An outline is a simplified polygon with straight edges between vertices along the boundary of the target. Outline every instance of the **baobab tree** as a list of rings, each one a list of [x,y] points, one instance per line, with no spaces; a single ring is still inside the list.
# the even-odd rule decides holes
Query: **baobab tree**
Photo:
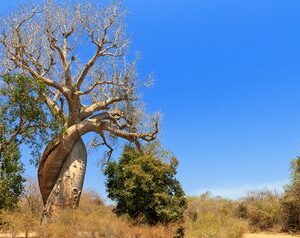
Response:
[[[97,133],[93,144],[107,147],[104,158],[109,159],[112,154],[115,141],[120,138],[135,144],[143,154],[143,142],[154,140],[158,132],[158,125],[159,119],[157,114],[151,116],[145,114],[138,94],[138,88],[144,84],[138,80],[134,62],[128,62],[125,57],[128,47],[128,41],[126,37],[123,20],[125,13],[117,2],[107,6],[96,6],[90,3],[72,4],[65,2],[60,4],[54,1],[46,1],[41,5],[26,7],[5,18],[2,25],[0,42],[2,52],[3,72],[12,74],[16,73],[28,76],[41,86],[36,92],[43,101],[57,121],[61,123],[63,130],[49,142],[42,154],[39,162],[38,173],[39,184],[45,208],[45,217],[50,217],[58,214],[60,210],[67,207],[77,208],[83,184],[87,160],[86,148],[81,136],[91,132]]]

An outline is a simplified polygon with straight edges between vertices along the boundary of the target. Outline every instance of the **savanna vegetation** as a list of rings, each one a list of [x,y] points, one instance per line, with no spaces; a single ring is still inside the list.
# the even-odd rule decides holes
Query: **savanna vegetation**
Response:
[[[247,232],[299,232],[299,226],[299,179],[298,174],[299,158],[292,162],[292,174],[290,183],[283,194],[278,194],[267,190],[251,192],[243,198],[238,200],[231,200],[212,196],[209,192],[197,197],[187,197],[187,207],[182,218],[165,223],[163,219],[155,224],[147,221],[147,212],[149,212],[149,206],[145,206],[145,211],[132,203],[121,205],[117,199],[114,205],[106,205],[96,192],[84,192],[81,203],[78,209],[67,209],[54,221],[48,224],[40,224],[41,218],[40,210],[43,206],[40,193],[36,184],[30,182],[27,186],[19,201],[13,209],[2,209],[0,218],[1,230],[15,234],[21,230],[29,232],[35,231],[42,237],[165,237],[189,237],[228,238],[240,238]],[[144,162],[124,165],[124,157],[133,155],[142,160],[131,147],[126,147],[119,162],[111,162],[115,170],[119,166],[128,166],[125,170],[125,174],[130,173],[142,174],[140,186],[129,180],[128,184],[138,189],[143,188],[143,178],[148,170],[140,171]],[[135,217],[130,213],[131,209],[137,209],[137,213],[143,215],[141,220],[139,216]],[[146,197],[150,191],[144,191],[134,196]],[[119,179],[126,180],[126,176],[118,174]],[[117,194],[123,189],[121,185],[118,192],[113,194],[117,197],[121,195]],[[124,206],[122,212],[118,211],[118,205]],[[175,206],[172,211],[182,212]],[[111,186],[112,192],[116,191],[117,187]],[[110,182],[116,177],[111,177],[106,181]],[[167,204],[166,209],[170,209],[171,204]],[[122,193],[126,193],[126,185]],[[137,197],[138,202],[144,201]],[[156,210],[156,205],[151,208]]]
[[[174,224],[170,224],[167,226],[160,225],[152,226],[144,225],[142,226],[134,225],[132,221],[127,217],[117,217],[112,211],[112,206],[106,206],[96,193],[92,192],[87,192],[83,193],[80,205],[77,210],[71,209],[65,209],[56,220],[48,224],[41,224],[41,215],[39,210],[43,205],[40,193],[37,187],[37,184],[33,185],[31,183],[30,189],[26,191],[19,203],[18,209],[12,210],[2,210],[0,217],[1,227],[1,232],[8,232],[15,235],[21,231],[28,233],[35,232],[41,237],[50,237],[59,238],[63,237],[67,238],[80,237],[105,237],[109,238],[134,237],[172,237],[177,234],[178,225]]]
[[[121,4],[115,2],[108,6],[95,6],[89,3],[71,4],[49,0],[40,5],[29,6],[6,17],[1,25],[0,42],[1,54],[0,83],[0,232],[8,232],[15,236],[18,232],[34,233],[41,237],[105,237],[109,238],[136,237],[161,237],[240,238],[247,232],[269,231],[298,232],[300,227],[300,157],[293,161],[292,168],[291,182],[286,186],[284,194],[277,194],[270,191],[262,191],[252,192],[242,199],[235,201],[213,196],[207,193],[197,197],[187,197],[176,177],[178,161],[171,153],[163,149],[157,139],[159,128],[159,114],[149,115],[145,113],[138,89],[150,83],[138,80],[135,61],[128,61],[128,40],[125,33],[124,17],[126,13]],[[96,135],[91,144],[96,147],[101,146],[106,148],[101,162],[104,167],[108,196],[114,203],[110,205],[105,204],[96,192],[82,192],[87,159],[87,152],[82,136],[88,133]],[[23,169],[20,146],[25,144],[32,154],[29,160],[38,167],[38,182],[23,179]],[[113,150],[120,144],[126,144],[118,161],[111,161]],[[90,58],[81,58],[80,49],[90,49]]]

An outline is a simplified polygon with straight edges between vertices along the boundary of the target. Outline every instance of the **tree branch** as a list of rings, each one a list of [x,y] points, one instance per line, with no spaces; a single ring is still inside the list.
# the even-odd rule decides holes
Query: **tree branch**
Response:
[[[108,99],[105,101],[98,102],[91,105],[82,110],[82,111],[80,114],[80,119],[83,120],[90,116],[95,112],[106,109],[108,109],[108,108],[111,104],[116,103],[122,101],[126,99],[126,96],[116,96],[118,97],[113,97]]]
[[[60,108],[53,99],[52,101],[51,98],[48,96],[44,94],[44,96],[43,94],[44,100],[53,116],[58,119],[62,119],[65,124],[66,120],[66,117],[62,109],[62,107]]]
[[[55,30],[50,31],[49,26],[45,31],[48,38],[49,43],[52,50],[56,50],[60,57],[64,71],[66,85],[69,87],[73,86],[72,85],[72,81],[70,69],[70,62],[68,62],[67,58],[68,38],[74,31],[74,30],[73,26],[72,28],[69,32],[63,33],[63,45],[62,50],[57,44],[57,40],[54,36],[53,34]]]
[[[94,54],[85,66],[83,70],[78,78],[78,80],[76,84],[77,90],[80,90],[80,88],[85,78],[90,70],[94,65],[99,57],[104,56],[113,56],[113,55],[108,52],[110,50],[114,48],[118,48],[118,46],[117,41],[119,36],[119,32],[117,31],[115,35],[113,40],[111,41],[107,39],[108,32],[113,25],[117,16],[118,16],[116,12],[111,16],[105,16],[108,18],[104,19],[108,21],[108,23],[104,26],[103,27],[103,32],[101,36],[96,39],[95,34],[95,30],[90,30],[90,35],[91,41],[97,48],[96,52]],[[110,44],[109,46],[105,47],[106,44]],[[122,56],[116,54],[114,56]]]

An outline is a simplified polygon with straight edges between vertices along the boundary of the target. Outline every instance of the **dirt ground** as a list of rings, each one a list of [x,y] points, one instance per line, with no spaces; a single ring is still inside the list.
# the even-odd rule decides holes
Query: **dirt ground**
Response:
[[[281,233],[274,234],[259,233],[257,233],[259,234],[247,234],[243,237],[246,238],[300,238],[300,234],[298,235],[279,234]],[[13,236],[10,234],[0,234],[0,238],[10,238]],[[38,237],[36,233],[30,233],[28,237]],[[21,238],[25,237],[25,234],[23,233],[21,233],[16,236],[17,237]]]
[[[297,237],[299,238],[300,236],[300,235],[296,235],[280,234],[281,233],[275,234],[270,234],[261,233],[257,234],[247,234],[243,237],[246,238],[293,238]]]

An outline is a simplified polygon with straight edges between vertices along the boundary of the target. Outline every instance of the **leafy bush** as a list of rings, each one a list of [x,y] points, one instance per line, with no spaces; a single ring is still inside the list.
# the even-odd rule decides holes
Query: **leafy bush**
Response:
[[[22,176],[23,172],[23,166],[20,160],[20,154],[19,149],[15,143],[11,143],[5,147],[2,153],[0,153],[0,210],[4,209],[9,210],[14,209],[17,205],[21,194],[22,194],[24,187],[23,183],[25,181]]]
[[[142,155],[135,149],[129,146],[125,146],[124,150],[119,162],[110,162],[105,171],[107,178],[107,187],[108,197],[117,202],[115,210],[118,215],[126,215],[143,223],[153,224],[162,223],[166,224],[181,219],[186,206],[186,200],[182,189],[178,180],[175,179],[176,169],[178,164],[176,158],[171,158],[169,163],[153,155]]]
[[[236,206],[237,206],[235,202],[217,197],[218,198],[211,197],[209,193],[207,193],[195,198],[188,198],[188,208],[186,212],[186,237],[189,238],[197,237],[216,238],[241,238],[248,229],[247,222],[234,216]]]

